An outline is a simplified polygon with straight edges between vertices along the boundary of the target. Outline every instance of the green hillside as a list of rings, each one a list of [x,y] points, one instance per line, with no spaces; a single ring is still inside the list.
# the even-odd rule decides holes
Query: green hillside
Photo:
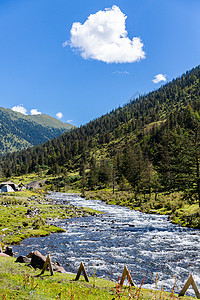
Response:
[[[77,187],[87,190],[100,190],[104,188],[111,188],[115,191],[131,191],[134,197],[131,201],[138,205],[138,195],[142,195],[145,202],[153,193],[156,199],[158,193],[172,193],[176,192],[183,193],[183,197],[190,203],[200,202],[200,65],[180,77],[163,86],[157,90],[130,102],[125,106],[117,109],[83,126],[36,147],[2,157],[1,163],[3,174],[8,177],[12,174],[27,174],[39,168],[48,168],[48,174],[61,174],[64,186],[69,180],[66,176],[66,172],[80,174],[72,180],[77,181]]]
[[[70,124],[64,123],[54,118],[47,115],[26,115],[10,110],[11,109],[0,108],[0,155],[10,152],[18,151],[33,146],[35,146],[60,135],[65,131],[69,131],[71,129],[75,127]]]

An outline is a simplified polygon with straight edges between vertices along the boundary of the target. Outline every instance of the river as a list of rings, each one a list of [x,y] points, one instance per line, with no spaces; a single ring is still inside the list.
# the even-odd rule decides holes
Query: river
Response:
[[[59,261],[67,271],[76,273],[82,260],[89,276],[93,275],[117,281],[119,276],[121,276],[125,264],[130,272],[134,282],[138,285],[145,279],[143,287],[150,288],[155,288],[156,274],[158,275],[158,287],[160,288],[163,283],[164,290],[171,291],[175,280],[175,274],[177,277],[177,282],[175,292],[179,292],[190,274],[192,274],[198,287],[200,287],[200,231],[174,225],[167,220],[167,216],[163,216],[154,214],[146,214],[123,207],[111,205],[107,205],[103,202],[98,200],[87,200],[80,197],[76,194],[53,193],[48,197],[64,205],[67,201],[71,204],[82,207],[89,207],[103,212],[102,215],[69,219],[57,222],[57,225],[65,229],[65,233],[52,234],[48,237],[30,238],[23,241],[20,246],[14,246],[13,249],[21,255],[26,255],[32,251],[38,250],[45,255],[49,252],[53,261]],[[194,293],[189,288],[189,295]]]

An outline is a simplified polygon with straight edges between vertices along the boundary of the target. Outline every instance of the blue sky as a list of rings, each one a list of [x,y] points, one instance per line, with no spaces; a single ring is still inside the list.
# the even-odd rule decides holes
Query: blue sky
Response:
[[[126,103],[135,95],[147,93],[156,89],[199,64],[200,52],[200,0],[126,0],[106,1],[84,0],[0,0],[0,107],[19,109],[24,113],[31,114],[44,113],[59,118],[64,122],[68,121],[77,126],[84,124]]]

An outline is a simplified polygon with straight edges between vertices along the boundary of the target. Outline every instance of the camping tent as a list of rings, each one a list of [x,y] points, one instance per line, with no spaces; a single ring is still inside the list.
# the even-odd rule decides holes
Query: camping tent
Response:
[[[4,182],[0,183],[0,188],[2,191],[3,186],[8,186],[12,188],[12,190],[8,189],[8,191],[17,191],[18,190],[18,186],[14,183],[10,181],[6,181],[8,182]]]
[[[5,185],[1,187],[1,192],[12,192],[15,190],[9,185]]]

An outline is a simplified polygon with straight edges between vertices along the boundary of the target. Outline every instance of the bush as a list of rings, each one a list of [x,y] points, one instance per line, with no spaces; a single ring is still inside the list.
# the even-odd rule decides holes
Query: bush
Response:
[[[34,229],[38,229],[42,228],[45,224],[45,220],[42,218],[40,217],[38,218],[34,221],[32,225]]]

